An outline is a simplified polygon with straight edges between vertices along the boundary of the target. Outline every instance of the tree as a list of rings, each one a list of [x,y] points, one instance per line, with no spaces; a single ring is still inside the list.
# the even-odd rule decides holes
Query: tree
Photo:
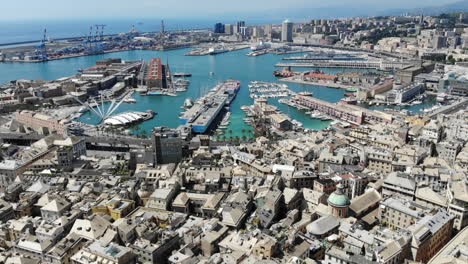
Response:
[[[143,138],[146,138],[147,136],[147,131],[145,130],[143,130],[141,134]]]

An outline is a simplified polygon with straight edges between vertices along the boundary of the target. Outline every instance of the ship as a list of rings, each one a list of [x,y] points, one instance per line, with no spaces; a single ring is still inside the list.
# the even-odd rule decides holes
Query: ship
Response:
[[[251,47],[252,52],[253,51],[257,51],[271,48],[271,44],[269,43],[265,43],[261,41],[258,45],[255,45]]]
[[[292,70],[291,72],[291,67],[286,67],[281,71],[275,70],[274,73],[273,73],[275,77],[291,77],[295,75],[295,74]]]
[[[229,51],[227,49],[219,48],[211,48],[208,50],[208,54],[210,55],[214,55],[224,53]]]
[[[190,77],[193,75],[190,73],[180,72],[176,72],[172,74],[174,78],[175,77]]]
[[[208,133],[213,127],[214,121],[221,115],[219,114],[227,109],[238,93],[240,86],[240,82],[236,80],[226,80],[215,87],[207,94],[196,101],[192,106],[182,113],[179,119],[182,125],[191,125],[193,133]]]

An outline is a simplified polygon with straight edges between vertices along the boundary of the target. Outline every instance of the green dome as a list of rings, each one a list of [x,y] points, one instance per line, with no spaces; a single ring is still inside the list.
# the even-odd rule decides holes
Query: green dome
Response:
[[[340,183],[339,185],[338,183],[337,190],[330,195],[327,201],[328,201],[328,204],[338,207],[345,207],[350,205],[350,200],[348,196],[343,192],[343,187]]]

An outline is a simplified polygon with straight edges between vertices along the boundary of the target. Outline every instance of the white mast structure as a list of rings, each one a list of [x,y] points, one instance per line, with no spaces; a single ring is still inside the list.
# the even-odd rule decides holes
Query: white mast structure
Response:
[[[96,105],[96,107],[92,107],[88,102],[82,102],[78,97],[74,96],[73,96],[76,101],[96,114],[100,119],[100,123],[102,122],[111,116],[126,99],[130,97],[133,93],[134,92],[127,92],[125,95],[119,98],[115,98],[111,99],[110,97],[106,95],[100,94],[100,99],[101,103],[99,105],[95,98],[92,98],[92,102]],[[104,103],[104,99],[109,99],[111,103],[107,108]]]

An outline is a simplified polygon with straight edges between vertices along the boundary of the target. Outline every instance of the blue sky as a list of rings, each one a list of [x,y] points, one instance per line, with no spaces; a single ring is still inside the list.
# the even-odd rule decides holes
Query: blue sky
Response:
[[[407,8],[424,7],[456,2],[458,0],[394,0],[390,1],[376,0],[272,0],[154,0],[3,0],[1,4],[2,15],[0,20],[58,19],[68,18],[70,19],[104,17],[110,18],[129,17],[135,17],[148,18],[153,17],[180,18],[186,17],[195,18],[221,18],[225,16],[240,16],[244,14],[264,14],[276,10],[281,10],[287,17],[287,12],[291,7],[298,8],[371,8],[375,10],[382,10],[398,8]]]

